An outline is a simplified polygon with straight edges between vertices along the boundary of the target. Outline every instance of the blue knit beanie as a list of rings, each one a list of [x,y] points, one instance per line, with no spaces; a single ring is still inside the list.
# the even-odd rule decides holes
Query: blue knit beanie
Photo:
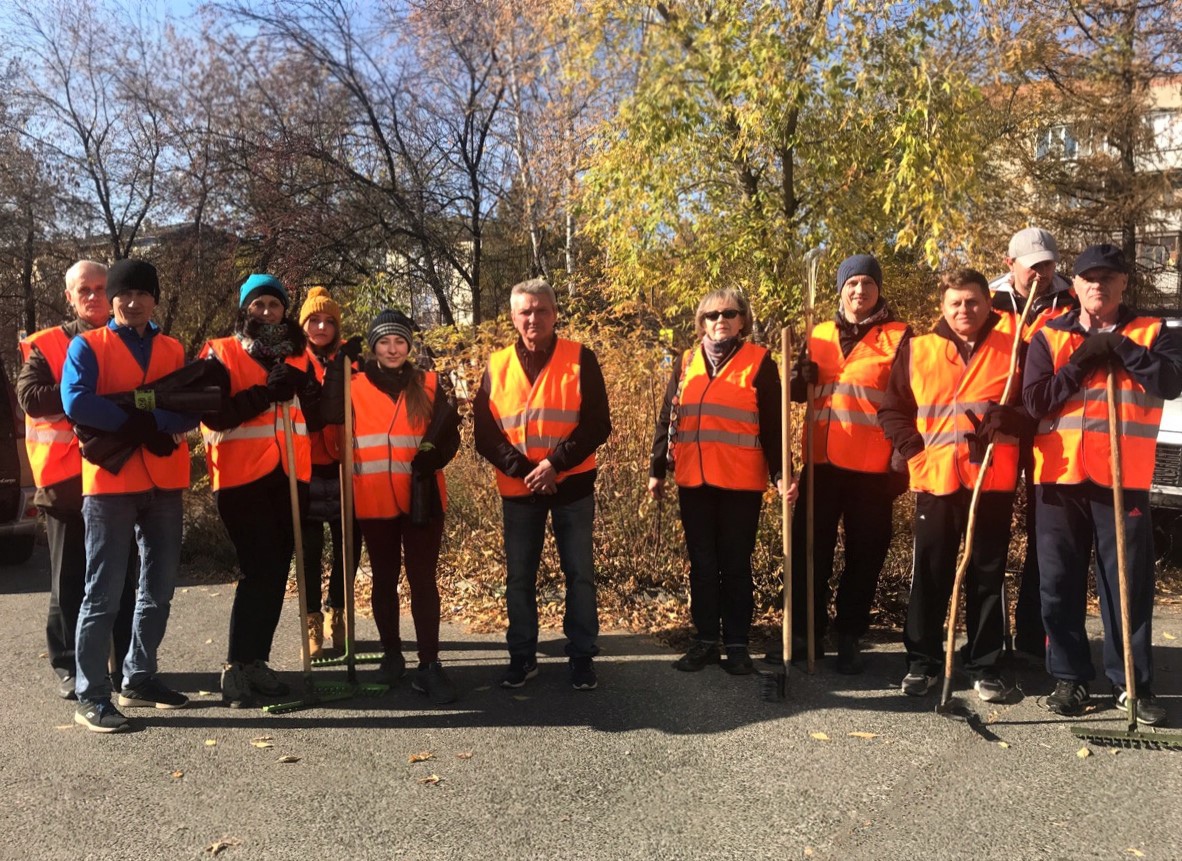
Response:
[[[255,299],[263,295],[270,295],[280,299],[285,309],[289,307],[289,296],[282,283],[274,276],[268,274],[256,273],[250,275],[242,285],[240,289],[240,307],[245,308]]]
[[[845,259],[838,268],[836,282],[837,290],[840,292],[846,282],[851,278],[858,275],[867,275],[875,281],[881,292],[882,286],[882,270],[880,264],[874,256],[869,254],[856,254]]]

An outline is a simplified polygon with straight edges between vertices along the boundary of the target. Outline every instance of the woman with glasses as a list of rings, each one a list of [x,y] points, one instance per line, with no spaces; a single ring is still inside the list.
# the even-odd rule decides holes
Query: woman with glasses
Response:
[[[777,368],[767,349],[744,341],[752,328],[749,302],[738,289],[724,288],[711,291],[701,300],[695,317],[699,343],[675,362],[654,436],[648,490],[655,499],[663,495],[667,469],[672,464],[690,563],[691,616],[696,630],[691,648],[673,666],[680,671],[695,672],[722,660],[721,648],[726,648],[723,669],[732,674],[750,674],[754,669],[747,645],[754,606],[751,557],[755,544],[762,497],[770,479],[781,491],[781,385]]]

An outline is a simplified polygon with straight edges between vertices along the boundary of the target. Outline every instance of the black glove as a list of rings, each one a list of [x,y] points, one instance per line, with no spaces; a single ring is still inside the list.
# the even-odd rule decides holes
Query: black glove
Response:
[[[998,435],[1005,435],[1013,437],[1019,437],[1024,435],[1029,431],[1030,419],[1017,406],[1005,406],[990,402],[981,420],[978,434],[984,442],[989,443],[995,442]]]
[[[426,450],[422,449],[418,450],[412,460],[411,464],[413,472],[422,473],[429,473],[444,468],[443,459],[438,449],[434,447]]]
[[[158,430],[154,417],[151,412],[134,409],[127,409],[128,420],[117,432],[127,439],[141,445],[146,443]]]
[[[358,361],[362,353],[363,343],[363,339],[359,336],[354,336],[341,344],[338,351],[338,355],[352,362]]]
[[[295,368],[285,362],[280,362],[273,367],[268,374],[266,386],[269,401],[274,403],[290,401],[294,398],[297,388],[303,381],[304,375]]]
[[[1069,363],[1086,372],[1106,363],[1113,357],[1115,348],[1123,341],[1123,336],[1113,332],[1107,332],[1087,336],[1084,341],[1070,356]]]
[[[966,410],[966,416],[974,428],[974,432],[965,434],[964,438],[968,446],[970,464],[978,465],[983,462],[987,444],[980,434],[982,422],[972,410]]]
[[[170,455],[178,448],[178,444],[172,435],[161,431],[157,431],[144,442],[144,446],[151,454],[161,457],[166,457]]]

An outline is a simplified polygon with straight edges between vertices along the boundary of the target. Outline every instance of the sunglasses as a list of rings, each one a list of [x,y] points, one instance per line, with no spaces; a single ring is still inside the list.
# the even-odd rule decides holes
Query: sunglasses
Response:
[[[713,322],[717,321],[720,317],[727,320],[731,320],[739,316],[741,312],[736,309],[728,309],[724,310],[716,310],[703,313],[703,319]]]

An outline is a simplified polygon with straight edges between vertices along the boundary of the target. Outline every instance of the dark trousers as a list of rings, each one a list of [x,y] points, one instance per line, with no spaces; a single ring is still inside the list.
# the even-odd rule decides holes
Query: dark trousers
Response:
[[[1024,439],[1020,444],[1020,462],[1025,488],[1025,504],[1024,517],[1026,540],[1026,548],[1020,579],[1014,619],[1015,637],[1018,644],[1022,646],[1031,643],[1044,641],[1046,634],[1043,626],[1040,593],[1040,572],[1037,548],[1037,509],[1033,479],[1033,463],[1032,442]]]
[[[439,517],[422,526],[411,525],[408,515],[391,519],[363,519],[358,522],[369,552],[372,570],[372,610],[384,650],[388,653],[400,651],[398,580],[400,568],[404,566],[411,593],[411,612],[415,627],[419,661],[422,665],[436,661],[439,653],[440,601],[436,578],[437,567],[444,526],[443,518]]]
[[[879,578],[892,538],[893,478],[890,474],[862,473],[843,469],[827,464],[817,464],[815,468],[814,513],[814,605],[816,638],[818,642],[825,636],[828,624],[828,609],[838,527],[840,521],[845,531],[845,563],[837,584],[835,626],[839,635],[863,636],[869,626],[869,618]],[[802,638],[807,637],[807,508],[806,503],[807,481],[802,478],[799,497],[793,513],[792,535],[793,635]]]
[[[343,610],[345,601],[344,594],[343,538],[340,517],[327,521],[331,547],[331,558],[327,601],[323,601],[323,559],[325,543],[324,536],[325,520],[306,520],[302,522],[302,542],[304,558],[305,584],[308,611],[312,613],[335,608]],[[358,525],[358,521],[354,520],[352,547],[351,571],[355,576],[361,554],[361,535]]]
[[[690,582],[691,616],[699,641],[716,642],[721,638],[725,647],[747,647],[754,606],[751,558],[755,545],[763,493],[703,486],[695,488],[679,488],[679,506],[690,564]]]
[[[215,496],[217,508],[236,551],[240,572],[230,619],[227,661],[235,662],[268,661],[276,628],[280,617],[294,545],[288,478],[280,466],[271,473],[245,485],[219,490]]]
[[[917,492],[914,531],[914,555],[911,592],[903,637],[910,671],[939,676],[944,661],[945,625],[962,539],[966,531],[971,491],[964,488],[946,497]],[[967,673],[975,679],[995,666],[1004,644],[1001,595],[1010,535],[1013,493],[984,492],[978,502],[972,553],[963,586],[966,603],[965,624],[968,641],[960,653]]]
[[[52,667],[60,679],[74,676],[76,671],[75,649],[77,621],[85,590],[86,561],[84,521],[80,510],[75,512],[56,508],[41,508],[45,515],[50,563],[50,598],[46,625],[47,653]],[[113,631],[116,673],[121,675],[121,668],[131,642],[132,624],[135,606],[139,559],[133,543],[133,551],[129,553],[128,576],[125,580]]]
[[[1114,509],[1111,489],[1088,482],[1076,485],[1038,485],[1036,491],[1039,522],[1038,547],[1042,576],[1042,617],[1048,635],[1047,670],[1055,679],[1088,682],[1095,678],[1085,626],[1088,572],[1093,545],[1096,550],[1097,589],[1104,628],[1104,660],[1106,677],[1114,684],[1125,685],[1123,660]],[[1126,558],[1130,597],[1131,648],[1138,685],[1152,682],[1152,616],[1155,582],[1155,561],[1148,491],[1125,490],[1123,495],[1126,536]]]

